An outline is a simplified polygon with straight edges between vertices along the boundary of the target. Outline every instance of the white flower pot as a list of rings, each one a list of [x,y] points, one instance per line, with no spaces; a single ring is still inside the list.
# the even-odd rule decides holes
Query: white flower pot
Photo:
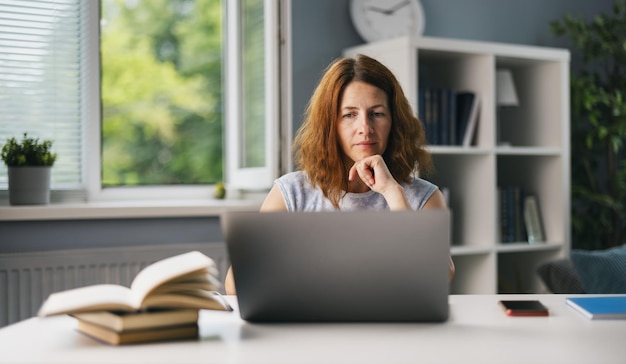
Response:
[[[41,166],[36,167],[8,167],[9,187],[9,201],[11,205],[27,205],[48,204],[50,200],[50,173],[51,167]]]

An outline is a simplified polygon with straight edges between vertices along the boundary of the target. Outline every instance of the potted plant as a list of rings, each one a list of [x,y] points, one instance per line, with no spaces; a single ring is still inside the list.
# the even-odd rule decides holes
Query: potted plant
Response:
[[[10,138],[2,148],[0,156],[8,168],[9,192],[9,200],[11,205],[45,204],[49,203],[50,193],[50,171],[56,159],[56,153],[51,152],[52,142],[49,140],[39,141],[39,139],[29,138],[25,132],[21,143],[14,138]]]
[[[626,34],[626,2],[620,0],[614,4],[612,14],[602,14],[589,21],[567,15],[562,20],[551,22],[552,33],[561,36],[567,36],[576,49],[572,50],[572,56],[582,60],[582,68],[571,75],[571,111],[572,225],[573,248],[602,249],[624,244],[626,237],[626,153],[625,145],[626,139],[626,49],[624,41]]]

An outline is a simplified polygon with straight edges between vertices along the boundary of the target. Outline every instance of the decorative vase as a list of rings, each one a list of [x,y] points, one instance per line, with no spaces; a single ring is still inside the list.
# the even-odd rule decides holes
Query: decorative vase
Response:
[[[8,167],[9,193],[9,201],[11,205],[27,205],[48,204],[50,200],[50,173],[51,167],[47,166],[39,166],[35,167]]]

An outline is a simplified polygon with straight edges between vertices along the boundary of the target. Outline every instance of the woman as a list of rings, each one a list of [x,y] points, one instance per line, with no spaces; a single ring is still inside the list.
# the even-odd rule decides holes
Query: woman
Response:
[[[364,209],[387,210],[416,210],[447,207],[442,193],[434,184],[413,176],[416,169],[420,175],[432,171],[431,155],[425,150],[426,140],[423,126],[414,114],[396,78],[388,68],[370,57],[359,55],[356,59],[348,58],[338,59],[328,67],[310,101],[305,114],[305,119],[294,140],[295,158],[299,170],[285,175],[277,179],[261,207],[261,211],[306,211],[339,210],[346,211]],[[234,280],[230,268],[225,283],[226,294],[235,294]],[[450,280],[454,274],[454,265],[450,258]]]

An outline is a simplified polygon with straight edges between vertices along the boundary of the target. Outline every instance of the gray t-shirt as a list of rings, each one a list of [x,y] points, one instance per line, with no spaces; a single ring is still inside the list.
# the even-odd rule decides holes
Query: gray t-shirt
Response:
[[[285,201],[288,211],[324,211],[335,210],[335,208],[319,188],[313,188],[306,174],[302,170],[285,174],[274,181],[279,187]],[[339,209],[343,211],[366,210],[388,210],[388,204],[382,195],[371,190],[364,193],[346,193],[339,203]],[[412,209],[416,211],[422,209],[426,202],[437,188],[437,186],[425,180],[418,178],[412,178],[411,183],[403,186],[405,194]]]

